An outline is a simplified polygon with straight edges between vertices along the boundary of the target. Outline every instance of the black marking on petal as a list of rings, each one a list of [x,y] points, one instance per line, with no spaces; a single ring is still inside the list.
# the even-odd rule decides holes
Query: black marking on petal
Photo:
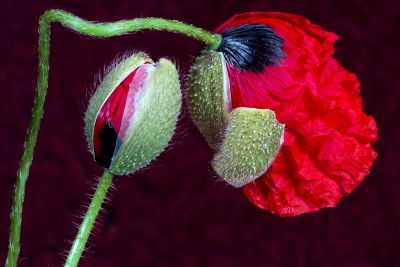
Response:
[[[101,138],[102,149],[101,153],[95,155],[95,159],[100,165],[101,166],[105,168],[109,168],[111,164],[112,159],[115,153],[116,153],[115,148],[116,143],[121,141],[112,125],[110,121],[107,121],[107,122],[102,131],[101,134],[100,138]]]
[[[265,67],[278,65],[285,55],[283,51],[284,40],[274,32],[272,28],[264,24],[245,24],[233,27],[219,33],[222,37],[221,45],[216,50],[223,53],[225,59],[229,64],[242,70],[250,70],[255,72],[259,72],[263,71]]]

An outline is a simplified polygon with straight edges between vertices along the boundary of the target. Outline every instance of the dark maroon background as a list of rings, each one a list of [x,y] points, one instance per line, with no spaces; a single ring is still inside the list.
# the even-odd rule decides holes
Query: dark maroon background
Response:
[[[400,9],[397,1],[334,0],[298,1],[271,0],[267,1],[222,1],[210,0],[194,1],[140,0],[103,2],[99,1],[11,1],[1,0],[0,5],[0,94],[0,163],[0,264],[4,263],[8,239],[9,215],[12,189],[33,100],[37,69],[37,22],[41,13],[48,8],[63,8],[89,20],[108,21],[138,17],[153,16],[178,19],[211,30],[233,14],[248,11],[283,11],[302,15],[340,36],[336,56],[343,65],[357,74],[361,82],[365,111],[377,119],[380,138],[375,147],[379,155],[367,179],[335,208],[293,218],[281,218],[253,206],[240,191],[230,188],[216,179],[209,165],[212,155],[185,112],[180,122],[173,146],[150,167],[131,177],[115,178],[115,187],[91,241],[91,245],[80,266],[286,266],[295,267],[316,266],[389,267],[400,266],[399,224],[400,220],[400,156],[400,127],[399,48]],[[118,54],[128,50],[145,50],[155,58],[166,56],[179,62],[182,78],[199,46],[198,42],[185,37],[163,32],[145,32],[102,40],[83,38],[55,24],[53,28],[51,51],[51,67],[46,110],[28,183],[22,229],[22,245],[20,266],[60,266],[75,234],[82,213],[92,191],[92,187],[101,171],[88,151],[83,132],[83,113],[95,74]]]

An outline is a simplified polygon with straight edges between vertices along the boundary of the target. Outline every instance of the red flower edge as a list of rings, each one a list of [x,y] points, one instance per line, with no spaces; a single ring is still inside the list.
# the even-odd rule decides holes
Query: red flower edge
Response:
[[[306,19],[300,16],[273,12],[250,12],[234,16],[217,28],[214,32],[221,32],[232,27],[247,24],[265,24],[272,28],[284,41],[285,58],[276,66],[269,66],[262,72],[243,71],[227,64],[233,108],[242,107],[267,108],[275,112],[278,120],[285,125],[285,141],[276,159],[268,171],[253,182],[244,187],[244,193],[256,206],[269,210],[282,216],[293,216],[318,210],[324,207],[335,207],[342,197],[350,193],[368,174],[372,164],[377,155],[370,144],[377,140],[377,128],[374,119],[362,112],[362,101],[359,95],[359,83],[356,76],[342,67],[332,56],[334,52],[333,44],[339,38],[334,34],[323,30],[320,26],[312,24]]]

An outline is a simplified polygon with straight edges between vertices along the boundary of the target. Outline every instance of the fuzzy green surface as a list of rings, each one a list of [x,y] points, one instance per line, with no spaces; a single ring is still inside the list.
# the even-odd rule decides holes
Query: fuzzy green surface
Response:
[[[130,73],[145,62],[153,62],[145,53],[136,53],[121,60],[113,64],[108,68],[108,72],[100,84],[91,98],[85,115],[85,132],[91,153],[94,155],[93,138],[94,128],[97,117],[101,108],[104,104],[113,91]]]
[[[105,171],[100,179],[95,192],[91,200],[91,202],[80,226],[76,237],[73,243],[65,263],[64,267],[74,267],[78,265],[80,259],[95,222],[107,193],[108,189],[112,186],[113,175],[106,170]]]
[[[206,140],[212,148],[216,148],[219,144],[221,128],[222,130],[226,123],[226,119],[229,112],[226,106],[224,96],[224,79],[222,53],[218,52],[205,50],[197,59],[191,68],[191,69],[187,78],[187,89],[188,105],[191,116],[194,122]]]
[[[50,26],[49,22],[41,18],[39,22],[39,32],[38,51],[39,55],[38,74],[34,103],[32,109],[32,115],[25,138],[24,145],[24,150],[20,161],[15,184],[10,219],[11,219],[10,228],[9,246],[5,266],[8,267],[13,267],[17,266],[19,252],[20,250],[20,237],[22,221],[22,211],[25,192],[25,188],[28,178],[30,167],[33,159],[33,155],[41,122],[43,116],[45,100],[47,92],[49,68],[50,38]]]
[[[67,27],[81,34],[96,37],[107,37],[119,35],[142,30],[160,30],[178,33],[194,38],[201,41],[210,46],[210,48],[215,49],[221,44],[221,36],[218,34],[213,34],[205,30],[186,23],[175,20],[171,20],[160,18],[139,18],[114,22],[92,22],[78,17],[68,12],[61,10],[53,9],[51,10],[47,10],[41,17],[48,22],[58,22]]]
[[[214,158],[212,164],[217,174],[234,187],[240,187],[254,180],[264,173],[272,163],[278,153],[283,142],[284,129],[284,125],[278,122],[273,111],[266,109],[242,108],[237,108],[230,113],[222,144]]]
[[[179,76],[174,64],[170,61],[165,59],[162,59],[156,64],[154,70],[150,73],[142,95],[137,99],[136,106],[136,111],[133,119],[133,124],[127,132],[125,141],[121,146],[109,171],[116,175],[124,175],[129,174],[147,165],[161,153],[167,146],[174,132],[181,106],[181,101],[182,97],[180,87]]]

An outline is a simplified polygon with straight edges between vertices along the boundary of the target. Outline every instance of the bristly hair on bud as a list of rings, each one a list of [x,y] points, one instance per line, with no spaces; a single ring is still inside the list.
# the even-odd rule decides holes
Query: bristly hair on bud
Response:
[[[284,40],[270,27],[264,24],[244,24],[239,26],[235,26],[219,33],[223,37],[220,45],[216,50],[223,53],[225,59],[229,64],[242,70],[250,70],[254,72],[262,72],[265,67],[278,65],[285,55],[283,49]]]
[[[162,58],[156,63],[149,56],[143,53],[136,53],[126,57],[112,67],[101,82],[91,99],[85,117],[85,131],[88,141],[90,150],[94,156],[95,160],[104,168],[114,175],[124,175],[132,173],[148,164],[166,148],[174,132],[181,105],[181,93],[178,73],[174,64],[169,60]]]

